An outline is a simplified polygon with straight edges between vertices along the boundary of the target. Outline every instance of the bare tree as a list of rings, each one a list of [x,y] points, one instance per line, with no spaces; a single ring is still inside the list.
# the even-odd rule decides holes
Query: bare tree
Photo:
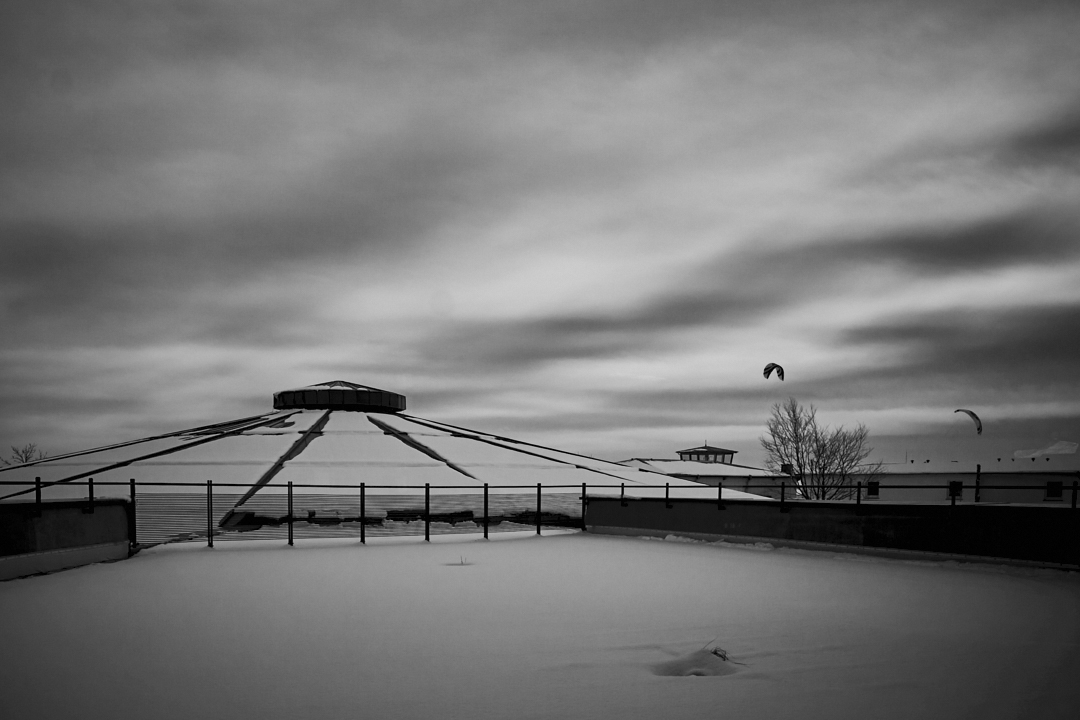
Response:
[[[881,463],[864,462],[874,448],[868,446],[869,430],[861,423],[854,429],[821,427],[817,421],[815,407],[802,407],[795,398],[789,398],[782,404],[774,404],[767,426],[768,435],[759,438],[766,455],[765,467],[773,473],[789,473],[798,493],[807,499],[845,499],[853,496],[856,482],[867,482],[881,474]]]
[[[17,465],[44,459],[48,456],[44,451],[40,450],[35,443],[28,443],[21,447],[11,446],[11,453],[10,458],[4,458],[0,457],[0,463],[7,465]]]

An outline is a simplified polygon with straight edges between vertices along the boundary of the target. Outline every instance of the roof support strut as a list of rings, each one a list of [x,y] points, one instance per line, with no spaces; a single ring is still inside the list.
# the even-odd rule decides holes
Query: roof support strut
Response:
[[[322,431],[329,419],[331,410],[326,410],[319,419],[312,424],[293,444],[259,479],[251,489],[235,504],[234,508],[241,506],[263,487],[277,474],[282,470],[285,463],[299,455],[316,437],[320,436]]]

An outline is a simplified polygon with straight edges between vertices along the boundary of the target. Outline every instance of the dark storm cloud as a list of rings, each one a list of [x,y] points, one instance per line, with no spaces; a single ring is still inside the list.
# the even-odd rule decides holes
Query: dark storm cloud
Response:
[[[621,311],[556,315],[533,320],[472,321],[454,324],[425,342],[422,354],[438,363],[506,372],[561,360],[610,358],[669,349],[677,333],[686,329],[747,326],[833,292],[842,282],[876,268],[898,270],[916,277],[945,277],[1027,265],[1048,267],[1080,257],[1080,223],[1071,213],[1026,211],[949,228],[930,227],[895,230],[833,240],[821,238],[786,249],[751,251],[710,261],[683,279],[682,286]],[[925,331],[928,338],[952,332],[952,327],[930,325],[910,328],[913,338]],[[1000,324],[983,330],[991,336],[1012,330]]]
[[[26,5],[6,26],[3,86],[17,111],[0,120],[0,155],[11,196],[0,226],[6,257],[0,275],[9,290],[8,329],[25,341],[127,344],[149,341],[157,328],[168,328],[171,336],[227,341],[236,334],[191,314],[184,296],[196,292],[205,300],[266,276],[291,279],[298,268],[326,263],[356,263],[358,282],[383,270],[381,260],[421,253],[425,234],[466,214],[484,216],[538,187],[600,186],[633,170],[634,156],[603,166],[587,150],[536,151],[554,138],[488,132],[498,118],[487,117],[486,96],[460,92],[459,72],[490,73],[490,58],[455,52],[446,58],[422,45],[424,37],[439,49],[448,30],[470,28],[479,9],[463,11],[399,13],[377,3],[343,15],[334,3],[266,14],[215,3],[116,4],[91,12],[77,3],[60,10]],[[379,105],[430,86],[430,99],[406,101],[399,114],[374,127],[334,127],[340,147],[312,171],[266,167],[259,154],[306,128],[289,92],[304,92],[313,80],[329,78],[346,99],[370,95]],[[575,18],[608,9],[580,10],[568,3],[555,13],[503,12],[479,25],[488,33],[494,26],[541,48],[555,35],[585,46],[601,31],[614,46],[677,35],[691,27],[703,7],[692,3],[657,25],[651,11],[621,13],[614,27],[588,22],[579,25]],[[195,194],[187,206],[172,207],[173,186],[145,181],[147,168],[210,154],[236,159],[192,172]],[[270,296],[253,337],[282,340],[269,325],[277,313],[286,321],[311,309]],[[511,76],[491,87],[496,96],[522,92]],[[69,201],[85,204],[88,190],[99,198],[91,212],[64,210]],[[232,183],[214,175],[224,169],[238,173]],[[521,54],[524,47],[511,45],[492,52]],[[383,31],[403,42],[375,42]],[[273,74],[272,93],[258,86]]]
[[[552,316],[533,320],[474,321],[457,323],[424,342],[424,353],[437,362],[456,362],[464,366],[478,363],[488,370],[504,372],[559,360],[615,357],[656,348],[663,339],[662,334],[690,327],[709,326],[729,320],[742,320],[766,309],[759,299],[749,294],[718,290],[708,293],[667,296],[647,304],[643,308],[619,312]]]
[[[285,179],[275,197],[226,209],[212,217],[156,217],[106,221],[58,218],[37,221],[0,219],[0,235],[6,253],[0,276],[8,291],[8,330],[29,342],[49,343],[63,336],[65,343],[126,344],[151,341],[155,333],[225,342],[235,341],[236,335],[225,326],[262,321],[248,333],[269,340],[284,340],[274,322],[290,323],[312,310],[319,300],[290,292],[291,284],[306,285],[328,266],[352,263],[355,283],[385,278],[387,260],[421,252],[419,241],[433,225],[452,221],[476,190],[461,187],[457,180],[471,175],[490,158],[491,151],[478,146],[478,138],[421,122],[399,127],[399,136],[380,145],[351,148],[322,167],[314,183]],[[243,286],[278,278],[278,291],[266,293],[260,309],[243,312],[224,325],[210,314],[191,313],[193,298],[205,311],[215,297],[220,299],[219,314],[237,310],[227,296]]]
[[[757,373],[740,388],[629,389],[608,394],[604,403],[614,416],[630,415],[647,424],[662,407],[664,416],[691,424],[696,420],[705,426],[719,415],[729,422],[759,422],[769,406],[790,394],[805,403],[852,410],[891,410],[899,407],[948,405],[984,407],[1001,403],[1026,404],[1073,402],[1080,394],[1080,339],[1073,329],[1080,326],[1080,304],[1057,304],[1024,308],[943,311],[894,318],[844,331],[837,340],[838,350],[870,346],[885,350],[884,361],[868,361],[864,367],[847,367],[809,379],[800,378],[797,358],[787,362],[788,378],[783,384],[762,382]],[[1048,407],[1043,424],[1047,427],[1070,426]],[[1017,427],[1028,421],[1014,418]]]
[[[48,407],[56,414],[83,415],[101,418],[112,413],[128,413],[147,409],[146,403],[138,398],[113,396],[106,393],[74,395],[54,391],[50,392],[37,389],[26,390],[14,385],[8,392],[8,399],[0,400],[0,411],[10,416],[18,416],[24,433],[30,432],[30,428],[26,427],[27,419],[41,412],[41,408]]]
[[[835,339],[838,349],[862,348],[876,350],[864,366],[843,368],[812,380],[785,383],[784,391],[798,396],[800,400],[862,409],[887,410],[899,407],[949,404],[982,406],[1004,404],[1072,403],[1080,394],[1080,339],[1068,329],[1080,324],[1080,305],[1064,303],[1017,308],[960,309],[901,315],[846,330]],[[798,365],[789,362],[789,380],[795,377]],[[751,394],[765,395],[776,388],[763,388]],[[730,398],[739,401],[745,394],[735,392]]]
[[[178,299],[195,289],[206,298],[265,276],[287,278],[300,266],[354,261],[360,282],[387,257],[420,253],[427,232],[464,216],[494,212],[540,188],[606,187],[649,168],[647,157],[626,151],[599,163],[595,149],[562,148],[547,127],[530,136],[501,132],[487,105],[517,95],[531,102],[520,81],[543,81],[544,73],[499,77],[491,62],[565,50],[618,80],[623,53],[701,37],[714,39],[756,23],[794,25],[799,3],[734,4],[717,14],[713,3],[678,2],[659,11],[646,5],[552,2],[493,11],[483,3],[407,8],[372,2],[345,10],[337,3],[308,3],[302,12],[282,6],[266,13],[258,3],[190,3],[13,5],[3,36],[3,87],[16,110],[0,121],[0,153],[11,185],[56,189],[54,210],[24,209],[0,218],[6,257],[0,276],[12,293],[8,323],[30,341],[69,334],[77,342],[131,343],[149,340],[156,325],[206,340],[236,336],[226,323],[200,324]],[[754,258],[721,269],[717,289],[704,277],[639,309],[607,316],[557,317],[525,323],[518,329],[479,326],[460,333],[467,342],[505,334],[535,338],[489,348],[492,362],[606,355],[633,347],[651,331],[746,319],[781,305],[841,263],[897,260],[931,272],[1005,262],[1021,252],[1013,238],[1023,222],[1005,219],[1000,227],[972,228],[965,237],[930,229],[925,235],[852,242]],[[404,98],[399,117],[350,130],[338,112],[339,147],[310,174],[291,168],[274,179],[259,154],[305,130],[309,117],[295,99],[316,80],[330,80],[329,90],[383,104]],[[144,168],[201,154],[225,153],[242,169],[233,184],[218,180],[214,165],[192,176],[208,188],[182,210],[170,209],[167,196],[153,199],[145,214],[124,217],[127,208],[145,201],[141,188]],[[114,218],[96,219],[62,211],[66,196],[100,186],[110,187]],[[268,309],[245,318],[261,325],[251,336],[284,340],[269,326],[276,314]],[[268,298],[266,303],[288,321],[312,308]],[[1062,245],[1035,237],[1024,252],[1038,260]],[[461,82],[472,71],[496,79],[480,95]],[[86,188],[64,189],[69,176],[85,178]],[[462,38],[474,37],[480,50],[461,51]],[[844,16],[839,2],[821,17]],[[32,202],[15,194],[11,209]],[[22,323],[31,313],[43,322]]]
[[[894,269],[920,276],[944,277],[1026,265],[1053,265],[1080,257],[1080,243],[1075,242],[1080,229],[1080,215],[1070,208],[1041,207],[1024,209],[997,216],[949,224],[917,225],[851,234],[847,232],[836,238],[818,237],[790,248],[752,255],[740,262],[732,274],[748,284],[774,276],[784,278],[793,295],[822,280],[836,280],[836,273],[855,273],[869,269]]]
[[[820,262],[852,262],[864,265],[898,265],[917,274],[943,275],[985,271],[1026,264],[1046,265],[1073,259],[1080,255],[1080,244],[1075,242],[1076,233],[1080,228],[1078,217],[1043,209],[979,221],[958,227],[933,227],[889,232],[880,237],[866,237],[830,245],[825,243],[814,246],[817,252],[803,252],[809,262],[816,255]]]
[[[39,3],[14,1],[5,5],[5,21],[0,28],[0,80],[10,109],[0,122],[11,142],[0,144],[0,157],[8,168],[68,167],[79,159],[117,168],[134,159],[164,157],[197,149],[248,150],[298,126],[291,95],[314,82],[332,82],[345,96],[358,91],[379,105],[395,94],[432,87],[435,100],[446,100],[438,91],[439,79],[460,89],[463,77],[498,74],[498,61],[516,62],[535,54],[557,57],[563,52],[583,53],[588,63],[610,53],[613,60],[633,60],[622,53],[706,32],[725,23],[710,2],[668,3],[662,12],[645,5],[565,2],[531,3],[493,7],[487,2],[432,4],[308,2],[302,8],[286,3],[238,2],[183,2]],[[545,80],[527,71],[514,83]],[[257,82],[271,79],[271,93],[263,94]],[[430,116],[447,115],[445,109],[430,111]]]
[[[563,433],[586,432],[600,428],[609,431],[647,430],[662,425],[670,427],[693,426],[715,426],[718,419],[717,407],[699,413],[687,412],[687,408],[674,403],[663,412],[635,411],[604,406],[602,402],[597,402],[602,409],[583,412],[567,412],[523,418],[518,415],[492,412],[478,419],[453,422],[449,419],[453,410],[448,408],[426,416],[473,429],[494,432],[493,428],[498,428],[497,434],[528,440],[530,433]],[[725,411],[723,416],[725,420],[732,417]],[[425,416],[425,412],[417,411],[418,416]],[[755,416],[754,421],[762,419]]]
[[[1073,208],[1033,207],[976,220],[942,225],[914,225],[859,232],[841,231],[837,237],[811,237],[788,247],[745,250],[734,258],[724,256],[708,264],[689,282],[700,285],[720,277],[726,282],[714,286],[718,301],[721,293],[748,300],[743,306],[747,316],[796,304],[824,289],[834,290],[844,281],[874,270],[893,270],[918,278],[932,277],[940,280],[1022,266],[1053,267],[1080,257],[1080,243],[1075,242],[1080,230],[1080,215]],[[737,307],[720,301],[716,306]]]
[[[995,391],[1009,391],[1000,384],[1011,382],[1020,387],[1080,387],[1080,336],[1074,330],[1080,326],[1080,304],[1056,304],[1054,305],[999,309],[941,311],[922,315],[884,319],[875,325],[852,328],[842,334],[841,343],[858,345],[880,345],[893,348],[908,359],[904,371],[918,377],[948,376],[965,385],[995,387]]]
[[[1006,140],[997,152],[997,159],[1006,165],[1023,168],[1029,168],[1033,166],[1060,166],[1080,171],[1080,101],[1058,114],[1043,119]]]
[[[145,236],[128,227],[116,233],[93,234],[72,228],[23,227],[13,230],[5,247],[8,257],[1,275],[8,287],[6,328],[26,346],[128,346],[157,342],[169,343],[202,340],[224,344],[248,343],[267,344],[285,341],[319,299],[281,290],[254,301],[235,296],[232,291],[267,267],[268,259],[252,249],[250,263],[236,261],[239,254],[219,252],[213,243],[195,242],[147,226]]]
[[[66,418],[78,418],[89,431],[116,415],[145,413],[150,402],[148,389],[132,383],[132,366],[119,357],[110,362],[90,353],[51,354],[45,355],[24,351],[16,351],[0,355],[0,429],[11,442],[44,442],[48,451],[55,454],[59,438],[52,438],[51,442],[41,440],[55,424],[63,424]],[[191,372],[170,368],[170,381],[177,383],[191,382],[196,379]],[[167,416],[146,419],[143,424],[167,424],[172,419]],[[211,365],[199,369],[198,375],[225,370]]]
[[[273,123],[273,115],[262,115],[273,106],[266,102],[244,111],[239,104],[226,102],[228,89],[219,83],[229,65],[245,55],[251,41],[245,41],[243,30],[263,26],[266,21],[260,14],[245,18],[230,4],[206,5],[204,14],[184,12],[182,3],[12,3],[7,4],[0,36],[0,75],[7,99],[18,111],[4,115],[3,126],[12,141],[0,144],[5,167],[25,169],[69,168],[81,162],[99,163],[101,169],[122,168],[134,159],[161,157],[206,146],[236,149],[238,141],[256,142]]]

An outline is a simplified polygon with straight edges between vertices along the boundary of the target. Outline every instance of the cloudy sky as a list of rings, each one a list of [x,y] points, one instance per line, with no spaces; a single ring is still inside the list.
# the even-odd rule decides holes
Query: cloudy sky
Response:
[[[974,439],[962,406],[980,413],[987,429],[979,440],[1007,452],[1080,438],[1080,6],[1073,2],[856,1],[476,2],[9,2],[0,25],[0,447],[33,441],[54,453],[261,412],[275,390],[339,378],[402,392],[414,414],[608,457],[662,456],[707,441],[736,449],[753,464],[770,406],[790,395],[816,406],[827,424],[867,424],[882,456]],[[785,366],[786,381],[761,377],[769,361]]]

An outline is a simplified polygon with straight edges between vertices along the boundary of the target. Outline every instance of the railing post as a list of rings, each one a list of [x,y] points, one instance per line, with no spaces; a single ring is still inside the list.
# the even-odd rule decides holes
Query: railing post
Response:
[[[586,522],[587,500],[587,484],[582,482],[581,511],[582,520],[581,523],[581,529],[586,532],[587,529]]]
[[[722,499],[723,485],[723,477],[718,482],[717,505],[717,509],[721,510],[725,509],[723,503]]]
[[[40,476],[35,477],[35,510],[36,516],[40,517],[42,513],[42,485]]]
[[[430,542],[430,483],[425,483],[425,503],[424,522],[425,528],[424,533],[425,541]]]
[[[784,512],[785,508],[786,482],[782,481],[780,491],[780,512]]]
[[[293,491],[293,484],[290,480],[287,484],[287,515],[288,537],[288,546],[294,546],[294,522]]]
[[[857,493],[856,494],[856,501],[857,509],[861,507],[862,485],[862,481],[858,481],[856,489]]]
[[[92,514],[94,513],[94,480],[92,476],[88,480],[88,504],[84,511],[85,513]]]
[[[974,502],[979,504],[981,497],[980,487],[981,473],[981,464],[977,464],[976,468],[975,487]]]
[[[627,506],[625,499],[625,483],[622,482],[620,492],[620,503],[623,508]]]
[[[536,499],[536,534],[541,535],[541,484],[537,482]]]
[[[366,543],[366,525],[365,521],[366,513],[366,494],[365,483],[360,483],[360,541],[362,544]]]
[[[670,492],[670,483],[665,483],[665,509],[671,509],[672,507],[669,496]]]
[[[489,496],[488,483],[484,483],[483,498],[483,528],[484,538],[488,540],[489,524]]]
[[[130,505],[129,526],[129,536],[132,549],[137,546],[137,517],[136,490],[135,479],[131,478],[129,482]]]
[[[213,519],[212,480],[207,480],[207,533],[208,547],[212,548],[214,547],[213,536]]]

